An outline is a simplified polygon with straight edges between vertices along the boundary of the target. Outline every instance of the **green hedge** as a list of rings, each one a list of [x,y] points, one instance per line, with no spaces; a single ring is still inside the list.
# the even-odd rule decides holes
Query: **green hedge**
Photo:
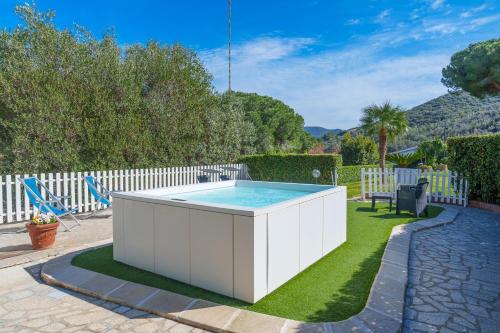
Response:
[[[448,166],[450,170],[459,172],[464,174],[469,181],[470,197],[480,199],[486,202],[496,203],[500,203],[500,134],[460,137],[455,137],[447,139],[448,153]]]
[[[361,180],[361,169],[364,168],[374,168],[379,167],[378,163],[377,165],[364,165],[344,166],[340,166],[338,169],[338,184],[342,184],[341,185],[354,182],[360,182]]]
[[[303,183],[315,183],[315,179],[312,176],[313,169],[318,169],[322,173],[317,183],[324,184],[331,184],[331,172],[337,166],[342,166],[342,159],[341,155],[335,154],[307,155],[308,154],[269,154],[265,155],[249,155],[239,159],[239,163],[245,163],[249,169],[249,173],[253,180],[270,181],[281,181]]]

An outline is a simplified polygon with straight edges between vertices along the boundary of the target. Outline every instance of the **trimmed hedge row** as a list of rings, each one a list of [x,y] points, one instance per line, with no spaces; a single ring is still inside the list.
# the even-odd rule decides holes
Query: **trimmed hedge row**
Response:
[[[377,165],[362,165],[344,166],[340,166],[338,169],[338,184],[342,185],[347,183],[356,182],[360,182],[361,180],[361,169],[364,168],[375,168],[379,167],[378,163]]]
[[[500,133],[498,134],[461,137],[455,137],[447,139],[448,155],[448,166],[450,170],[457,171],[464,174],[469,182],[470,198],[479,198],[483,201],[493,203],[500,203]]]
[[[320,170],[321,175],[318,179],[318,184],[331,184],[331,173],[337,166],[342,166],[342,159],[341,155],[335,154],[322,154],[318,155],[296,154],[268,154],[264,155],[248,155],[239,159],[239,163],[244,163],[248,166],[250,175],[254,180],[269,181],[281,181],[303,183],[315,183],[316,181],[311,172],[315,169]]]

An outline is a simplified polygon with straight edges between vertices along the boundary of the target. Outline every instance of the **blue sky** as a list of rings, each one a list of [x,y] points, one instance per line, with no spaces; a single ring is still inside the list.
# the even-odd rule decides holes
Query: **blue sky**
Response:
[[[354,0],[254,1],[232,0],[233,89],[269,95],[281,99],[303,115],[307,124],[335,128],[349,128],[357,125],[362,107],[388,100],[407,108],[414,106],[445,93],[447,89],[440,84],[441,68],[447,64],[451,55],[471,43],[500,36],[500,3],[490,0],[391,0]],[[226,28],[226,1],[155,1],[97,0],[75,1],[37,0],[37,6],[43,10],[52,9],[56,11],[56,26],[63,28],[71,27],[76,23],[84,26],[99,38],[110,28],[114,30],[120,44],[144,43],[151,39],[166,43],[178,42],[196,50],[214,77],[214,87],[221,92],[227,89]],[[25,1],[3,0],[0,4],[0,27],[10,29],[19,24],[14,12],[15,5]]]

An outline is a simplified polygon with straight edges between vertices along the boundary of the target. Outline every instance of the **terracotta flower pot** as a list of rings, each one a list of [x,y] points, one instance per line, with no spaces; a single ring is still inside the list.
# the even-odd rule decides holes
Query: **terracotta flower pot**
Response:
[[[31,240],[33,250],[45,249],[50,247],[54,244],[58,226],[59,226],[59,222],[54,223],[37,225],[29,223],[26,224]]]

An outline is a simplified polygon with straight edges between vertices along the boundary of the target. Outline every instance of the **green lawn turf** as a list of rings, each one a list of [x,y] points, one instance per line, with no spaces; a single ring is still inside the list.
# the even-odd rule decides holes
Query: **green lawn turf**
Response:
[[[282,317],[309,322],[337,321],[345,319],[361,311],[365,304],[374,278],[378,270],[387,239],[393,226],[412,222],[416,220],[409,214],[395,215],[395,210],[390,214],[385,203],[379,203],[377,212],[371,211],[369,203],[348,202],[348,241],[254,305],[223,296],[117,262],[112,260],[112,246],[105,247],[85,252],[75,257],[72,263],[77,266],[127,280],[215,302]],[[429,207],[430,217],[438,215],[443,208]]]
[[[361,181],[357,182],[352,182],[344,184],[340,184],[340,185],[347,186],[347,198],[361,197]]]

